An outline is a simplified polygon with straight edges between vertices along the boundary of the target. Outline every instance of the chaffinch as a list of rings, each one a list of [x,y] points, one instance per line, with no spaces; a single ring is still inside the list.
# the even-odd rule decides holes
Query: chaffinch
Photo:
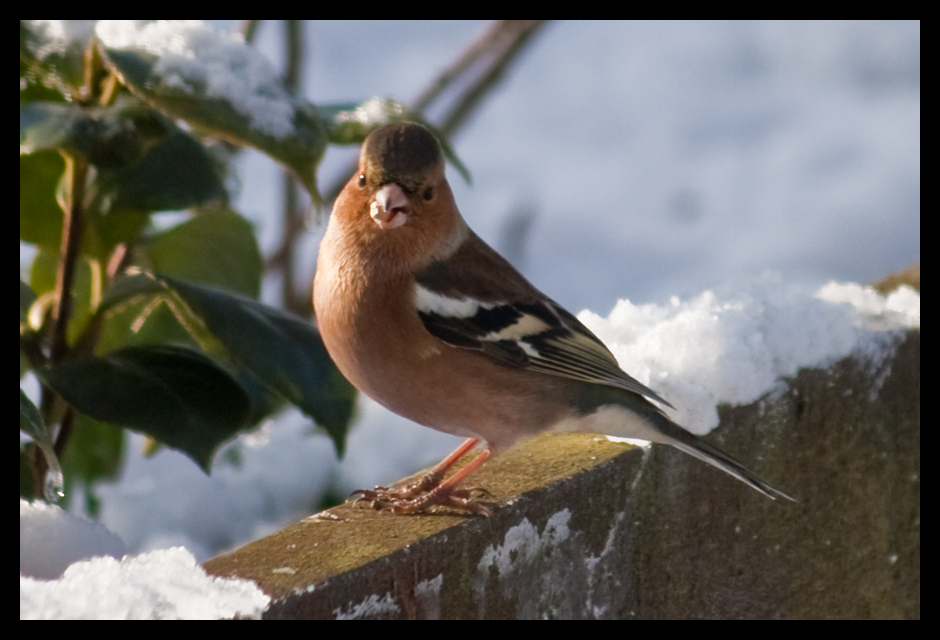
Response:
[[[669,444],[722,470],[769,497],[787,497],[736,460],[673,422],[653,401],[671,408],[664,399],[620,369],[611,351],[574,316],[534,287],[510,264],[470,229],[458,210],[444,171],[444,158],[436,138],[422,125],[402,122],[384,126],[369,135],[362,147],[358,170],[337,198],[319,252],[314,287],[314,307],[322,339],[340,371],[361,391],[393,411],[427,427],[469,438],[463,445],[418,482],[405,488],[357,492],[374,503],[401,513],[413,513],[438,503],[477,513],[489,513],[474,498],[473,490],[459,489],[458,483],[487,459],[521,439],[546,431],[597,433]],[[487,442],[483,452],[443,483],[447,468],[480,441]]]

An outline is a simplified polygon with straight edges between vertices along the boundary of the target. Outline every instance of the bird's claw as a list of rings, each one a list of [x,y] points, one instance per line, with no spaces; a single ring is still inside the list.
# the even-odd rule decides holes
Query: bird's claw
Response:
[[[476,515],[490,516],[491,510],[477,501],[482,497],[491,497],[490,491],[480,488],[453,488],[438,486],[429,491],[419,489],[420,482],[394,489],[379,486],[372,490],[361,489],[353,492],[349,498],[355,504],[365,501],[375,510],[385,509],[398,514],[412,514],[421,512],[432,506],[437,505]]]

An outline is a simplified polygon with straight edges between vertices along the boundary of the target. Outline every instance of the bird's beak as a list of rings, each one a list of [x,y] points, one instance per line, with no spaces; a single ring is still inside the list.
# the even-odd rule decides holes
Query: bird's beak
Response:
[[[401,187],[393,182],[380,188],[376,193],[370,208],[370,217],[383,229],[389,229],[401,226],[406,222],[411,210],[410,202]]]

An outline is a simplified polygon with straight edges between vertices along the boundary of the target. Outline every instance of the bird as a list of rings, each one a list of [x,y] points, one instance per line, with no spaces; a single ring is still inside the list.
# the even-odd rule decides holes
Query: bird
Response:
[[[427,127],[415,122],[394,122],[373,130],[362,143],[358,167],[335,201],[318,253],[313,292],[316,324],[327,351],[342,374],[360,391],[397,414],[427,427],[466,438],[459,448],[417,481],[404,487],[361,490],[353,494],[393,513],[414,514],[438,504],[473,514],[489,515],[481,490],[461,488],[464,479],[492,456],[529,437],[547,431],[603,434],[668,444],[726,472],[766,496],[793,500],[732,457],[670,420],[663,407],[673,408],[669,402],[622,370],[610,350],[572,314],[532,285],[521,273],[470,229],[460,212],[445,174],[445,161],[439,141]],[[447,470],[461,457],[482,442],[482,452],[444,481]]]

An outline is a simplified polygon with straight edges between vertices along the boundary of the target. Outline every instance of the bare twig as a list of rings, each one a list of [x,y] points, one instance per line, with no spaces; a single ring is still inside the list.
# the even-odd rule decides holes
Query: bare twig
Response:
[[[507,20],[495,24],[489,35],[491,62],[471,86],[467,88],[442,120],[438,128],[445,136],[450,137],[458,130],[486,96],[498,83],[525,47],[544,25],[546,21],[536,20]]]
[[[494,21],[488,26],[487,30],[475,40],[460,54],[456,60],[431,81],[426,89],[412,102],[412,107],[415,111],[422,112],[456,80],[492,48],[494,43],[505,30],[505,24],[519,21]]]
[[[478,61],[488,56],[491,62],[456,99],[452,108],[446,112],[439,130],[448,137],[454,134],[483,99],[496,85],[498,81],[536,33],[545,25],[546,21],[505,20],[492,22],[483,34],[459,55],[457,59],[435,78],[413,103],[411,110],[420,113],[425,111],[453,85],[464,81],[464,75],[470,73]],[[356,168],[355,160],[333,185],[325,191],[325,203],[335,199]]]
[[[242,20],[239,29],[247,43],[251,43],[253,41],[261,22],[260,20]]]

